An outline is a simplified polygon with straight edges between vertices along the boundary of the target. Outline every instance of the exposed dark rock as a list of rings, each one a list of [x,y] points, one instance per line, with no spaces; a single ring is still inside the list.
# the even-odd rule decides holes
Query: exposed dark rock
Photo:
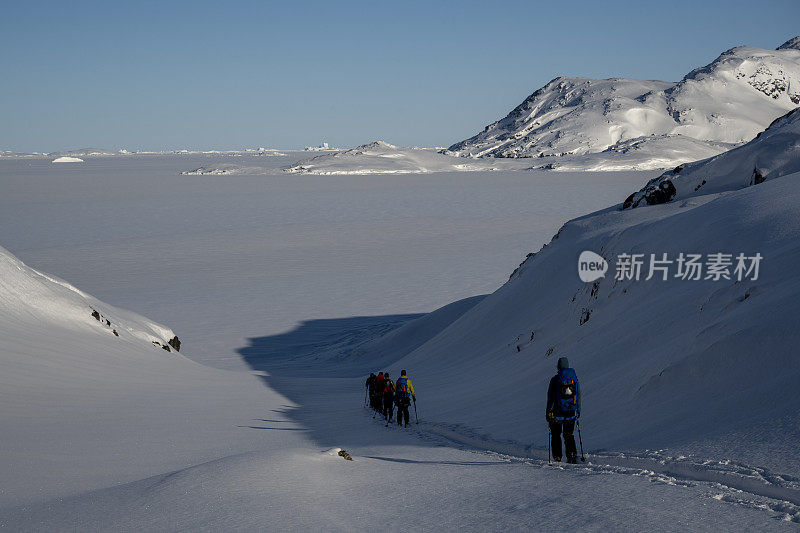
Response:
[[[582,325],[589,321],[589,319],[591,315],[591,309],[587,309],[583,308],[581,316],[579,325]]]
[[[706,180],[702,180],[702,182],[695,187],[694,190],[695,192],[699,190],[700,188],[706,184]]]
[[[105,319],[106,325],[110,327],[111,326],[111,322],[107,319]]]
[[[676,192],[674,185],[670,180],[667,179],[660,182],[657,187],[650,191],[646,192],[644,198],[648,205],[655,205],[665,203],[671,200],[675,196]]]
[[[112,333],[116,336],[119,337],[119,334],[115,328],[113,331],[112,329]]]
[[[181,342],[177,336],[174,336],[173,338],[168,341],[168,344],[177,351],[179,352],[180,350]]]
[[[99,321],[101,320],[99,312],[95,310],[94,309],[91,315],[93,317],[97,320]]]
[[[631,207],[634,200],[634,198],[637,193],[635,192],[633,193],[632,193],[627,197],[623,203],[622,209],[624,210],[629,208]]]
[[[765,181],[765,176],[761,173],[757,167],[755,167],[753,171],[753,175],[751,179],[751,185],[754,185],[762,183]]]
[[[161,346],[165,351],[170,352],[172,351],[168,345],[161,345]]]
[[[665,203],[673,199],[677,192],[674,185],[670,179],[664,176],[670,173],[666,173],[656,178],[652,179],[648,183],[642,190],[635,192],[626,198],[623,204],[622,209],[634,208],[640,206],[643,200],[649,205],[655,205]]]
[[[352,461],[353,460],[350,454],[345,450],[339,450],[338,455],[338,456],[342,457],[346,460]]]

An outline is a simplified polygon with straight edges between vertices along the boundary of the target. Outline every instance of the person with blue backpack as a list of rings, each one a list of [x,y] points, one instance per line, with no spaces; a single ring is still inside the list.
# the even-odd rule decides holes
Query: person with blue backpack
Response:
[[[570,367],[567,357],[560,357],[557,364],[558,373],[551,378],[548,389],[547,399],[546,418],[550,429],[553,457],[555,461],[560,462],[562,457],[561,435],[563,435],[568,463],[577,464],[577,452],[574,434],[575,425],[581,411],[581,395],[579,383],[575,370]]]
[[[414,387],[407,375],[406,370],[402,370],[400,376],[397,380],[395,386],[395,402],[398,408],[397,415],[397,422],[399,426],[403,426],[403,419],[405,419],[405,426],[407,428],[410,420],[409,409],[412,400],[416,402]]]

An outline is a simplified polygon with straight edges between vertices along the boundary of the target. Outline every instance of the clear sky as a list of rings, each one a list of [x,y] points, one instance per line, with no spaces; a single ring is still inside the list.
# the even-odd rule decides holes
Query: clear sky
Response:
[[[741,44],[773,49],[800,32],[800,0],[624,2],[618,1],[398,2],[220,1],[41,2],[4,0],[0,12],[0,150],[47,151],[84,147],[143,149],[276,147],[297,148],[326,141],[337,146],[352,146],[379,139],[402,145],[434,146],[450,144],[474,134],[518,105],[527,95],[558,75],[678,80],[691,69],[708,63],[724,50]]]

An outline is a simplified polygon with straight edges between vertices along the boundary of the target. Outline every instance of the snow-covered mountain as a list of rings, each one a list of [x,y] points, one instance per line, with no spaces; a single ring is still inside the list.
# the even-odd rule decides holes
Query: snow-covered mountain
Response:
[[[623,79],[556,78],[530,96],[501,120],[487,126],[482,132],[449,148],[450,152],[461,155],[513,158],[542,158],[541,167],[578,170],[654,169],[705,158],[750,140],[774,120],[800,104],[800,39],[796,37],[772,51],[743,46],[730,49],[706,66],[693,70],[677,83]]]
[[[663,203],[675,199],[684,199],[695,196],[739,189],[800,171],[800,111],[796,109],[777,119],[763,132],[747,144],[711,158],[680,166],[655,178],[639,191],[630,195],[623,204],[623,208]]]
[[[351,149],[322,155],[299,162],[285,169],[285,172],[327,175],[350,174],[381,174],[495,170],[502,169],[519,169],[531,166],[523,162],[513,162],[458,158],[427,149],[398,147],[384,141],[376,141]]]

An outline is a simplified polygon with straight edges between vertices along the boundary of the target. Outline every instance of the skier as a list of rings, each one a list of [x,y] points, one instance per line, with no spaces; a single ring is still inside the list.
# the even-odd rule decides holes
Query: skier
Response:
[[[388,372],[384,374],[385,379],[384,383],[383,400],[383,414],[388,426],[389,421],[391,421],[393,414],[393,404],[395,389],[395,384],[390,378],[389,374]]]
[[[580,417],[581,405],[581,393],[575,370],[569,367],[569,363],[567,357],[560,357],[557,364],[558,372],[550,381],[548,389],[546,414],[546,418],[549,425],[551,436],[551,442],[554,460],[560,462],[562,457],[561,434],[563,434],[566,451],[567,461],[572,464],[577,464],[577,453],[574,435],[575,421]]]
[[[412,400],[416,401],[414,388],[412,382],[408,377],[405,370],[402,370],[400,376],[397,381],[396,386],[395,402],[398,406],[397,417],[398,426],[403,424],[403,418],[405,418],[405,427],[408,427],[410,418],[409,411],[409,406]]]
[[[379,372],[377,376],[374,390],[373,405],[373,409],[378,412],[382,412],[382,395],[384,383],[384,376],[383,372]]]
[[[372,372],[365,382],[365,386],[371,407],[374,405],[374,391],[376,375]]]

